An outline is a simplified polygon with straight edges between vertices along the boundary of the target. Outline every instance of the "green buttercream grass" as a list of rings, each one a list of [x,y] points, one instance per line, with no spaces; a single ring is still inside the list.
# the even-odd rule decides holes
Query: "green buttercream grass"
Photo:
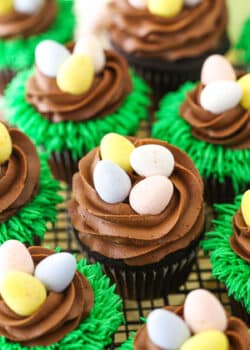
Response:
[[[236,46],[237,49],[240,49],[244,51],[245,61],[249,63],[250,65],[250,39],[249,41],[250,33],[250,18],[248,19],[247,19],[243,27],[240,38]]]
[[[75,160],[82,157],[84,151],[87,152],[99,145],[102,138],[106,133],[112,132],[116,132],[123,135],[133,135],[139,128],[140,121],[147,118],[147,110],[150,103],[149,94],[150,90],[146,83],[140,78],[135,73],[131,72],[133,83],[133,90],[126,98],[118,110],[114,113],[103,118],[99,118],[77,123],[70,121],[53,123],[43,117],[26,101],[25,94],[25,90],[27,79],[33,74],[33,70],[21,72],[12,81],[9,85],[6,91],[5,97],[6,117],[11,123],[16,125],[30,137],[37,145],[42,146],[49,152],[60,152],[64,150],[70,150]]]
[[[234,150],[217,145],[209,144],[194,137],[191,132],[191,126],[180,116],[179,111],[181,105],[185,99],[186,93],[195,88],[196,84],[187,82],[176,92],[171,93],[165,96],[161,102],[159,112],[157,112],[157,117],[159,121],[155,123],[152,133],[154,137],[168,142],[180,148],[184,151],[191,157],[203,178],[213,177],[221,183],[228,177],[232,179],[233,186],[236,193],[239,193],[244,190],[246,186],[250,181],[250,149],[240,150]]]
[[[210,258],[212,266],[212,272],[215,278],[216,278],[225,284],[228,291],[229,296],[233,296],[235,300],[242,303],[245,307],[248,313],[250,313],[250,265],[238,256],[236,254],[231,247],[230,242],[230,238],[233,234],[232,221],[233,217],[240,207],[241,203],[242,195],[238,195],[233,204],[221,204],[215,205],[215,210],[218,215],[217,219],[213,221],[214,225],[214,230],[205,234],[205,239],[202,243],[202,247],[206,253],[210,251]]]
[[[73,14],[73,5],[72,0],[57,0],[59,10],[57,15],[54,21],[48,29],[48,30],[39,34],[26,38],[20,38],[8,40],[6,39],[1,39],[0,42],[0,69],[11,69],[15,71],[18,71],[32,66],[34,62],[34,51],[37,44],[43,40],[48,39],[52,39],[62,43],[68,42],[72,39],[75,21]]]
[[[41,153],[40,158],[41,167],[40,180],[40,186],[38,194],[16,214],[5,222],[0,224],[0,244],[11,239],[15,239],[33,246],[35,237],[43,238],[47,230],[47,223],[55,223],[57,216],[57,204],[62,203],[62,197],[56,193],[60,190],[60,186],[59,182],[53,179],[47,162],[47,156]]]
[[[123,305],[120,297],[115,292],[115,285],[111,286],[109,278],[102,273],[100,264],[88,265],[85,259],[81,259],[78,263],[78,270],[89,280],[94,292],[94,306],[89,316],[74,330],[68,334],[60,341],[48,346],[38,346],[32,347],[22,346],[21,344],[8,341],[5,337],[0,337],[0,346],[1,350],[55,350],[59,349],[68,350],[77,350],[81,349],[88,350],[101,350],[103,349],[112,342],[112,336],[124,320],[122,311]]]

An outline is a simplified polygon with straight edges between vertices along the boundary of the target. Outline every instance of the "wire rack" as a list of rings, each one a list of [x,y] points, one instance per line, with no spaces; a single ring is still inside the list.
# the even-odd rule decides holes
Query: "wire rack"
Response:
[[[175,306],[183,304],[185,297],[191,290],[199,288],[205,288],[213,292],[221,300],[225,307],[229,310],[230,308],[225,287],[217,281],[213,279],[211,272],[211,267],[209,262],[209,258],[199,251],[197,258],[187,282],[174,294],[164,296],[160,299],[145,301],[138,300],[134,301],[124,300],[124,317],[127,323],[123,324],[115,335],[114,334],[113,342],[108,349],[111,350],[118,349],[121,344],[126,340],[131,332],[137,330],[141,325],[141,318],[145,318],[151,310],[168,305]],[[59,207],[59,214],[57,223],[50,227],[46,235],[44,245],[54,249],[58,245],[63,249],[71,252],[81,254],[74,237],[71,235],[70,222],[67,212],[66,205],[67,200],[70,198],[70,190],[65,187],[65,189],[62,193],[66,201]],[[207,208],[207,229],[211,221],[212,215],[211,209]]]

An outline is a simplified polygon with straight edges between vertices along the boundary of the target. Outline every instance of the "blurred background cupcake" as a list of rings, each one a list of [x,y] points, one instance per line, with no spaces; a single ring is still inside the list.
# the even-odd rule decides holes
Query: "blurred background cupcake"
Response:
[[[129,340],[118,349],[123,350],[143,350],[178,349],[182,350],[199,349],[242,350],[248,350],[250,345],[250,337],[247,325],[237,318],[228,315],[219,301],[214,295],[207,291],[202,289],[198,289],[189,293],[186,298],[184,305],[179,307],[168,307],[154,310],[148,315],[146,325],[142,326],[137,333],[132,335]]]
[[[250,289],[249,283],[250,269],[250,206],[250,191],[248,190],[242,195],[237,196],[231,204],[215,204],[215,210],[217,218],[214,222],[214,226],[212,231],[206,233],[205,239],[202,243],[203,249],[210,254],[210,258],[212,266],[212,272],[215,278],[224,283],[228,291],[228,294],[231,298],[231,304],[233,313],[244,320],[250,327],[250,301],[249,297]]]
[[[39,42],[45,39],[53,39],[63,43],[72,39],[74,28],[74,20],[72,4],[72,0],[6,0],[1,2],[0,9],[0,50],[1,54],[0,59],[0,92],[2,94],[7,84],[17,72],[26,68],[31,67],[34,62],[34,52],[35,48]]]
[[[51,153],[50,163],[54,176],[71,184],[72,174],[77,171],[78,160],[87,152],[98,145],[102,137],[108,132],[114,131],[125,135],[134,133],[139,129],[140,121],[147,118],[147,110],[150,103],[149,94],[150,90],[143,80],[129,70],[125,59],[117,53],[111,50],[105,50],[99,39],[91,34],[82,37],[76,44],[72,43],[66,47],[54,41],[46,40],[40,43],[36,49],[36,65],[34,69],[20,73],[12,82],[7,89],[5,99],[6,115],[7,119],[29,135],[35,143]]]
[[[57,213],[56,205],[60,203],[62,199],[58,194],[60,187],[58,182],[52,178],[47,162],[47,157],[43,154],[39,154],[31,141],[20,131],[16,129],[8,127],[1,122],[0,125],[0,220],[0,244],[9,239],[17,239],[22,242],[29,245],[36,243],[37,245],[43,239],[46,232],[48,223],[53,223],[56,221]]]
[[[31,349],[35,350],[52,349],[98,349],[102,350],[111,343],[113,333],[117,330],[123,319],[122,310],[122,302],[119,296],[114,293],[114,287],[110,285],[108,277],[104,276],[99,265],[87,265],[86,260],[82,259],[76,262],[76,257],[68,253],[50,250],[42,247],[33,246],[28,249],[18,241],[10,240],[1,246],[0,257],[1,262],[0,275],[1,279],[0,344],[2,349],[14,350]]]
[[[188,80],[194,81],[198,80],[201,67],[206,57],[212,53],[225,53],[230,46],[227,34],[228,14],[225,0],[170,0],[166,1],[160,0],[122,0],[120,1],[113,1],[109,4],[110,16],[110,32],[112,44],[144,78],[154,87],[155,91],[161,95],[169,90],[175,90],[179,85]]]
[[[74,175],[73,180],[72,199],[68,205],[70,215],[74,231],[81,248],[91,262],[100,262],[106,274],[116,283],[118,292],[125,298],[132,299],[147,299],[160,297],[177,290],[179,286],[185,282],[195,260],[196,251],[204,229],[203,185],[200,176],[193,163],[188,156],[177,148],[167,143],[152,139],[126,138],[113,133],[107,135],[102,139],[101,146],[92,151],[79,161],[79,172]]]
[[[212,55],[204,63],[201,74],[201,82],[195,84],[187,82],[177,91],[167,95],[162,99],[157,116],[158,120],[153,127],[153,136],[167,141],[179,147],[191,157],[202,175],[205,185],[205,198],[208,203],[224,202],[232,200],[236,194],[246,189],[250,182],[250,138],[250,101],[249,97],[250,81],[250,75],[246,74],[238,79],[236,73],[231,65],[222,55]]]

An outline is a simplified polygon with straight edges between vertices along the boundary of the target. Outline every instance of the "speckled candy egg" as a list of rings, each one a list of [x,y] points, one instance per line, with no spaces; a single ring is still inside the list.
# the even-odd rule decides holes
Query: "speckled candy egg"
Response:
[[[163,309],[157,309],[150,313],[147,319],[147,329],[149,337],[152,343],[164,350],[178,350],[183,343],[190,337],[190,332],[187,326],[183,320],[178,316],[171,312]]]
[[[187,340],[181,347],[180,350],[229,350],[229,342],[225,334],[218,331],[210,330],[211,331],[204,332],[196,335]]]
[[[167,17],[172,17],[176,16],[180,13],[182,9],[184,4],[184,0],[148,0],[148,8],[151,13],[158,16]]]
[[[184,4],[187,6],[192,7],[196,6],[202,2],[204,0],[184,0]]]
[[[144,9],[148,6],[147,5],[148,0],[128,0],[129,3],[132,7],[140,9]]]
[[[4,124],[0,122],[0,164],[2,164],[6,162],[10,158],[12,151],[12,141],[9,133],[8,130]]]
[[[184,318],[187,324],[193,333],[198,333],[206,331],[211,330],[211,329],[223,332],[226,330],[228,323],[226,313],[223,307],[217,298],[212,294],[205,290],[200,289],[190,292],[185,300],[184,309]]]
[[[201,82],[205,85],[207,85],[211,83],[211,82],[223,80],[235,81],[236,79],[236,74],[231,64],[230,63],[224,56],[220,55],[210,55],[205,61],[202,68],[201,75]]]
[[[14,0],[14,7],[16,11],[21,13],[28,14],[33,14],[39,11],[43,5],[45,1],[46,0]],[[3,0],[5,1],[7,0]]]

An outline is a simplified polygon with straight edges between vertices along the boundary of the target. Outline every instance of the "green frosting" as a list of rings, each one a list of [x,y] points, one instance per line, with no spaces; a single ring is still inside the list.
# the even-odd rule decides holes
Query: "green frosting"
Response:
[[[242,30],[240,38],[236,46],[237,49],[240,49],[244,51],[245,59],[246,62],[250,63],[250,39],[249,41],[250,33],[250,17],[245,23]]]
[[[250,181],[250,149],[240,150],[234,150],[217,145],[207,143],[196,138],[192,134],[190,125],[180,116],[179,111],[181,105],[185,99],[187,92],[195,88],[196,84],[187,82],[177,91],[169,94],[164,97],[160,104],[160,109],[157,114],[159,121],[155,123],[152,133],[154,137],[164,140],[180,148],[184,151],[191,157],[203,178],[209,178],[211,176],[222,184],[227,177],[231,178],[235,192],[239,193],[244,190],[246,186]]]
[[[250,313],[250,265],[237,255],[236,254],[231,247],[230,242],[230,237],[233,235],[232,222],[233,217],[240,207],[242,196],[238,195],[233,204],[223,204],[215,205],[215,209],[218,216],[216,220],[213,221],[214,227],[214,231],[206,233],[205,240],[201,243],[205,252],[210,252],[210,258],[212,266],[212,272],[215,278],[216,278],[225,284],[228,291],[229,296],[233,296],[235,300],[241,302],[245,307],[248,313]]]
[[[9,85],[6,91],[5,97],[6,117],[11,123],[16,125],[30,137],[37,145],[41,145],[49,152],[66,150],[70,150],[75,160],[83,156],[83,152],[87,152],[99,145],[102,138],[106,133],[115,132],[124,135],[133,135],[139,128],[140,121],[147,118],[147,110],[150,103],[149,94],[150,90],[144,81],[132,72],[131,73],[133,84],[133,90],[126,98],[118,110],[114,113],[102,118],[98,118],[78,123],[70,121],[53,123],[43,117],[26,101],[25,94],[25,87],[29,76],[33,73],[33,69],[18,74]]]
[[[17,71],[26,68],[30,67],[34,62],[34,51],[38,43],[46,39],[52,39],[62,43],[69,41],[72,39],[75,21],[73,14],[72,0],[57,0],[59,9],[57,16],[54,22],[47,31],[28,38],[4,39],[0,39],[0,70],[5,68],[10,69]]]
[[[118,349],[121,350],[132,350],[134,349],[133,342],[134,344],[135,334],[137,333],[132,333],[126,342],[122,344],[120,348]]]
[[[41,167],[40,180],[40,188],[38,194],[25,206],[16,214],[5,222],[0,224],[0,244],[8,240],[13,239],[32,245],[34,244],[34,236],[38,236],[42,240],[47,230],[47,223],[53,223],[56,221],[57,213],[56,205],[62,202],[62,197],[57,194],[60,189],[60,184],[52,176],[47,161],[47,156],[41,153],[40,158]]]
[[[112,342],[112,336],[116,331],[123,321],[123,315],[122,311],[123,305],[120,297],[115,292],[115,285],[110,286],[110,279],[102,273],[100,264],[88,265],[85,259],[81,259],[78,263],[78,270],[89,280],[94,292],[94,306],[90,314],[78,327],[78,328],[68,334],[60,341],[54,344],[47,346],[41,346],[31,347],[23,346],[18,343],[13,343],[9,341],[4,337],[0,337],[0,346],[1,350],[58,350],[77,350],[81,349],[86,350],[101,350],[103,349]]]

